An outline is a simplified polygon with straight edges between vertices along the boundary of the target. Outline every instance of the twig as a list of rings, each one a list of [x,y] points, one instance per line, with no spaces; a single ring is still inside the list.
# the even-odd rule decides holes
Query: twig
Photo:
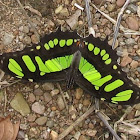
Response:
[[[139,31],[135,31],[127,28],[124,28],[121,24],[119,28],[120,28],[120,31],[121,29],[124,33],[125,34],[129,34],[136,35],[140,35],[140,32]],[[116,24],[116,21],[113,19],[108,15],[103,12],[99,9],[92,3],[91,4],[92,6],[105,17],[109,20],[114,24]]]
[[[64,131],[59,135],[57,140],[61,140],[71,132],[76,126],[86,118],[88,117],[86,116],[89,116],[95,109],[93,105],[91,108],[80,117],[72,124]]]
[[[117,20],[115,27],[114,34],[113,38],[112,49],[116,49],[114,48],[115,46],[116,41],[118,34],[118,32],[120,24],[124,10],[125,10],[130,2],[130,0],[127,0],[121,9],[118,15]]]
[[[95,32],[92,26],[92,20],[90,11],[89,0],[85,0],[86,8],[86,12],[87,16],[88,26],[89,34],[92,34],[95,38]]]
[[[0,90],[10,86],[21,81],[21,79],[15,81],[14,82],[7,85],[0,88]]]
[[[4,112],[6,112],[7,99],[7,95],[6,90],[5,88],[4,95]]]
[[[36,36],[39,41],[39,37],[40,38],[38,33],[36,29],[31,21],[29,17],[24,9],[24,8],[21,3],[20,0],[17,0],[18,3],[24,15],[27,19],[32,28],[33,29]]]
[[[96,108],[95,112],[97,116],[101,119],[104,124],[109,130],[116,139],[117,140],[122,140],[120,138],[112,128],[109,124],[107,120],[106,121],[103,115],[99,110],[99,101],[97,98],[95,101],[95,110]]]

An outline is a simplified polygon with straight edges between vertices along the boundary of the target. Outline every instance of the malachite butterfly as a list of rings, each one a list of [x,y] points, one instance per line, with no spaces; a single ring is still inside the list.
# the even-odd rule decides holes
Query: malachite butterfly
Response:
[[[111,49],[111,46],[108,45],[107,40],[102,41],[98,38],[95,38],[91,35],[85,38],[80,37],[75,31],[73,32],[65,31],[67,32],[62,32],[60,28],[56,32],[46,35],[41,39],[40,43],[31,47],[25,48],[24,50],[17,52],[5,53],[0,56],[0,68],[7,73],[15,77],[37,82],[44,81],[48,82],[59,81],[66,81],[67,87],[68,89],[75,83],[78,85],[88,93],[102,100],[113,103],[118,104],[134,104],[140,102],[140,89],[128,79],[126,73],[122,71],[120,66],[118,65],[116,51]]]

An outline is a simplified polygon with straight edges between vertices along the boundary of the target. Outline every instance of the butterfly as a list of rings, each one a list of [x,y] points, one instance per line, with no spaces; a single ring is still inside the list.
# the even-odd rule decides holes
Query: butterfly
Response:
[[[21,51],[7,53],[3,53],[0,57],[0,69],[9,74],[15,77],[28,80],[32,82],[38,82],[42,81],[46,82],[61,81],[66,81],[66,86],[68,90],[75,84],[76,84],[88,93],[104,101],[117,104],[135,104],[140,102],[140,91],[139,87],[132,83],[132,81],[128,78],[126,73],[122,71],[121,66],[117,62],[118,57],[114,49],[113,51],[106,38],[103,42],[98,38],[94,38],[91,34],[87,37],[83,38],[76,33],[76,31],[71,32],[69,31],[62,32],[60,27],[58,30],[49,34],[45,35],[37,45],[34,44],[32,47],[27,47]]]

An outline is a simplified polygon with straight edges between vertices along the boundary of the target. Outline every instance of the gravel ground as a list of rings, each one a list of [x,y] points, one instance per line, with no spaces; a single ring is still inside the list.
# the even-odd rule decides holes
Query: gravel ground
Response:
[[[64,96],[66,99],[66,105],[63,99],[59,85],[64,92],[65,83],[30,83],[25,81],[21,81],[0,91],[0,117],[10,115],[13,122],[20,120],[20,129],[16,140],[28,139],[31,140],[53,140],[81,116],[94,103],[92,97],[86,94],[83,90],[76,86],[71,90],[65,93]],[[86,17],[85,13],[78,9],[74,5],[75,2],[84,8],[84,1],[80,0],[40,0],[37,1],[33,0],[25,0],[21,2],[25,8],[27,13],[40,36],[42,36],[56,30],[56,28],[61,24],[63,30],[75,30],[82,36],[88,35],[88,30]],[[26,17],[23,13],[17,2],[14,0],[2,0],[0,3],[0,53],[21,50],[26,47],[30,47],[33,43],[37,44],[38,40]],[[128,75],[134,83],[140,86],[140,36],[136,35],[126,35],[120,30],[116,45],[117,53],[120,59],[120,64],[122,68]],[[94,112],[91,115],[74,128],[72,132],[65,137],[65,140],[96,140],[101,139],[111,140],[112,136],[108,130]],[[113,43],[112,42],[114,25],[107,19],[92,7],[91,6],[91,11],[93,18],[93,27],[96,33],[96,37],[104,38],[109,35],[109,44]],[[124,13],[122,19],[121,23],[124,27],[136,31],[140,31],[140,4],[139,0],[132,0],[132,2]],[[119,12],[125,0],[92,0],[92,2],[102,11],[107,14],[112,18],[116,20]],[[123,106],[100,102],[100,110],[110,118],[109,122],[112,127],[116,121],[118,121],[125,112],[128,106]],[[130,113],[126,115],[125,119],[140,127],[140,103],[132,109]],[[127,130],[128,127],[118,126],[118,134],[125,140],[139,140],[140,137],[133,133],[129,134]],[[15,80],[8,75],[5,75],[2,79],[0,78],[2,84],[10,83]],[[139,119],[139,121],[134,121],[135,119]]]

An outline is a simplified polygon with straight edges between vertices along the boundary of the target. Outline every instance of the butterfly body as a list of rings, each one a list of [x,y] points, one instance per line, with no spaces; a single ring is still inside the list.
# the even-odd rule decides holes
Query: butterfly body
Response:
[[[76,32],[68,32],[70,31],[62,32],[59,28],[57,31],[45,36],[41,39],[40,43],[31,47],[25,48],[24,50],[17,52],[5,53],[0,56],[0,68],[7,73],[15,77],[37,82],[44,81],[48,82],[51,81],[66,81],[66,87],[71,88],[74,83],[75,83],[85,90],[88,93],[96,97],[111,103],[120,104],[132,104],[140,102],[140,89],[130,81],[127,77],[126,73],[123,72],[117,62],[118,56],[116,55],[116,51],[111,49],[111,46],[108,45],[107,40],[102,41],[98,38],[95,38],[91,35],[85,38],[80,37]]]

